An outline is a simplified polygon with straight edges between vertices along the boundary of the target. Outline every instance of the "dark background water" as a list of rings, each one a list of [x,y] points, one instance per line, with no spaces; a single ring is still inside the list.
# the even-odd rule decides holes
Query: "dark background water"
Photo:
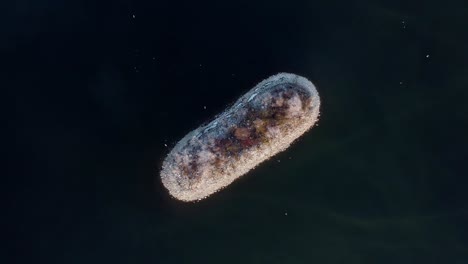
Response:
[[[21,0],[4,4],[1,20],[2,86],[5,112],[10,118],[4,123],[7,157],[4,219],[7,263],[468,263],[468,199],[465,161],[467,156],[468,34],[468,5],[466,1],[237,1],[200,2],[196,1],[33,1]],[[188,132],[214,116],[261,80],[277,72],[290,72],[305,76],[316,84],[322,99],[320,123],[285,152],[268,161],[224,190],[201,202],[186,204],[171,199],[158,180],[158,172],[163,159],[173,145]]]

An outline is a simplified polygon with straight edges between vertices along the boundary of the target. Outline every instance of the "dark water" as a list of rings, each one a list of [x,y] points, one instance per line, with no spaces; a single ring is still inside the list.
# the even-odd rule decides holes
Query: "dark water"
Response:
[[[2,16],[2,84],[8,118],[6,122],[7,161],[5,226],[7,230],[6,263],[468,263],[467,149],[468,41],[468,4],[464,1],[436,1],[413,3],[389,1],[220,1],[216,2],[118,1],[95,3],[91,1],[23,1],[8,4],[6,15]],[[277,72],[290,72],[305,76],[315,83],[323,100],[320,123],[289,149],[256,169],[221,192],[199,203],[187,204],[170,199],[158,180],[158,170],[170,147],[188,132],[214,116],[261,80]]]

